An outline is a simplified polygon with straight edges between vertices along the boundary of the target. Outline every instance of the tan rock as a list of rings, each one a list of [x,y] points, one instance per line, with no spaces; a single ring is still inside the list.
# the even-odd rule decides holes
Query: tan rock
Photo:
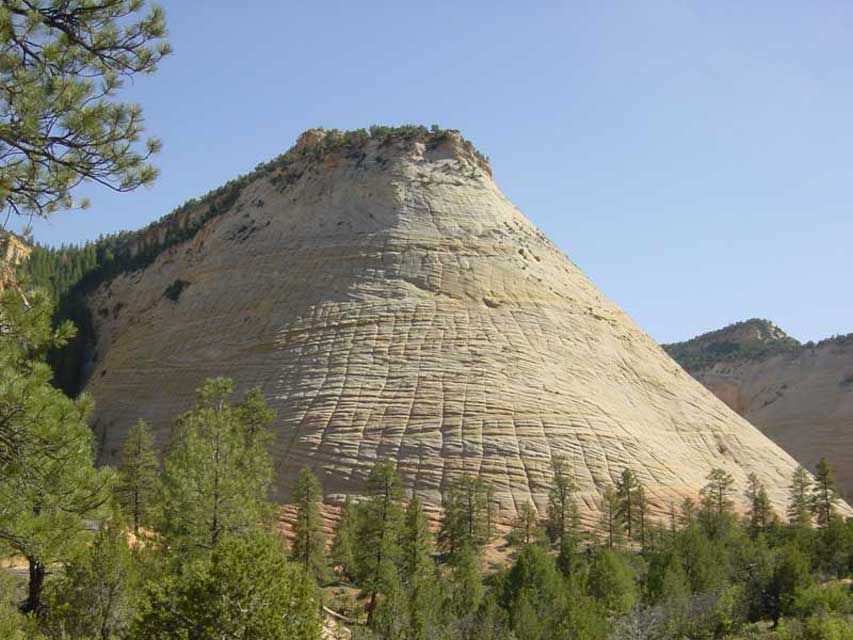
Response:
[[[511,517],[519,505],[531,501],[544,510],[553,456],[564,455],[572,462],[589,518],[595,516],[599,494],[628,465],[638,473],[660,512],[681,495],[696,493],[713,467],[725,466],[742,486],[751,471],[765,482],[777,509],[782,508],[794,460],[696,382],[609,300],[499,191],[483,158],[456,133],[422,138],[369,139],[305,157],[283,175],[274,174],[251,182],[227,212],[208,221],[195,237],[164,252],[145,270],[116,278],[91,296],[93,309],[122,307],[118,314],[97,314],[97,363],[86,388],[96,399],[96,426],[106,459],[113,459],[128,428],[141,416],[151,423],[163,444],[173,418],[192,404],[194,390],[206,376],[230,375],[242,389],[258,385],[277,412],[275,452],[281,497],[302,464],[314,467],[333,501],[359,492],[376,459],[396,460],[406,484],[436,510],[448,481],[462,472],[479,475],[494,484],[503,517]],[[175,302],[163,293],[178,280],[186,283]]]
[[[17,287],[17,277],[16,270],[17,266],[31,254],[32,248],[24,239],[10,232],[6,231],[0,230],[0,291],[9,288]]]
[[[674,346],[676,355],[689,351],[684,364],[693,363],[691,373],[728,405],[760,429],[807,468],[813,470],[821,457],[826,457],[834,468],[841,491],[849,498],[853,495],[853,335],[823,341],[816,344],[802,345],[769,322],[753,320],[738,324]],[[691,359],[689,353],[721,351],[714,344],[744,345],[758,355],[744,358],[733,351],[733,357],[708,358],[701,362]]]

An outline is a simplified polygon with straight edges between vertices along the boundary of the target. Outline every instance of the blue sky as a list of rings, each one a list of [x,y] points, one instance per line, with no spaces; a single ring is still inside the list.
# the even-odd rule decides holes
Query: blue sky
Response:
[[[139,79],[125,93],[143,106],[149,131],[165,144],[157,162],[163,174],[154,187],[123,195],[87,188],[93,207],[35,224],[36,239],[52,244],[76,242],[118,230],[136,228],[287,149],[303,129],[316,126],[345,129],[380,124],[423,123],[459,129],[492,159],[495,176],[503,191],[652,336],[662,341],[678,340],[752,316],[768,317],[802,340],[853,331],[853,259],[853,4],[846,2],[663,2],[427,2],[313,2],[174,0],[165,4],[174,52],[155,76]]]

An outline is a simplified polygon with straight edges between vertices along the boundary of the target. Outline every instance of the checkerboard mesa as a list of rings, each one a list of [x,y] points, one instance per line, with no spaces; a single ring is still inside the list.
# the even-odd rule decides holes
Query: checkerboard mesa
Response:
[[[194,390],[205,377],[227,374],[242,388],[259,386],[277,412],[275,454],[282,499],[303,464],[315,468],[332,503],[362,492],[368,471],[378,459],[394,460],[407,486],[435,510],[450,479],[467,472],[493,484],[502,517],[510,518],[528,501],[544,510],[551,478],[551,459],[560,454],[572,464],[587,519],[596,518],[600,495],[625,467],[632,467],[646,487],[652,508],[662,513],[683,496],[696,494],[713,467],[725,467],[744,487],[747,473],[756,472],[780,510],[795,461],[691,378],[614,304],[498,190],[486,158],[457,132],[415,127],[348,132],[307,131],[290,152],[246,178],[192,233],[160,250],[141,268],[102,281],[86,297],[91,310],[120,308],[119,313],[95,313],[91,372],[84,388],[96,399],[95,426],[105,461],[113,458],[130,425],[144,417],[165,443],[170,422],[192,403]],[[177,282],[183,282],[179,296],[163,296]]]

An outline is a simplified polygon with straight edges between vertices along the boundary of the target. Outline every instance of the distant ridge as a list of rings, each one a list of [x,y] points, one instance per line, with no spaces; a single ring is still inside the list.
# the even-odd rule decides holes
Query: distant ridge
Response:
[[[782,354],[798,354],[830,344],[843,345],[853,342],[853,334],[837,335],[815,342],[802,343],[787,334],[773,322],[765,319],[752,318],[748,320],[737,322],[720,329],[702,334],[689,340],[661,345],[665,350],[688,371],[694,372],[709,368],[721,363],[743,360],[759,360]]]
[[[787,335],[773,323],[766,320],[752,319],[701,335],[685,342],[663,345],[667,352],[706,387],[790,453],[809,469],[813,469],[820,457],[825,457],[834,465],[841,489],[849,497],[853,496],[853,333],[835,336],[815,342],[801,343]]]

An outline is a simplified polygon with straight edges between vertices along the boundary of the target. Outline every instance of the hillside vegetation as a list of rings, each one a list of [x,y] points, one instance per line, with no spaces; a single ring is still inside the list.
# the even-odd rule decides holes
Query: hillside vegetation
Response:
[[[706,333],[686,341],[661,345],[670,355],[688,371],[698,371],[712,367],[719,363],[746,360],[754,361],[768,358],[782,354],[797,354],[829,344],[845,345],[853,342],[853,334],[835,336],[816,342],[801,343],[787,334],[769,320],[755,318],[735,323],[714,331]]]

